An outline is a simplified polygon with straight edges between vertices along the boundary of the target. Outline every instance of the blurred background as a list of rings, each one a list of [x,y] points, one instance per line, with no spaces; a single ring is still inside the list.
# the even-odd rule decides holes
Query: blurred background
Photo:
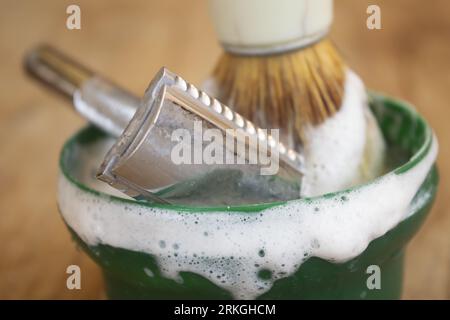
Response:
[[[164,65],[198,85],[207,76],[221,51],[210,23],[205,0],[127,0],[65,1],[0,0],[0,299],[33,299],[104,298],[100,269],[83,253],[75,247],[57,210],[56,199],[57,164],[59,152],[64,141],[86,123],[65,102],[47,92],[26,77],[22,70],[22,59],[25,52],[36,44],[47,41],[88,66],[141,96],[156,71]],[[439,165],[441,180],[437,201],[427,222],[409,246],[407,254],[404,299],[450,299],[450,152],[448,140],[450,136],[450,17],[450,0],[435,0],[428,2],[421,0],[337,0],[335,6],[335,20],[332,37],[348,62],[362,77],[368,87],[409,101],[414,104],[434,128],[440,143]],[[82,272],[82,289],[70,291],[66,287],[66,267],[72,264],[80,265]],[[366,26],[368,4],[379,4],[382,15],[382,30],[368,30]],[[81,30],[67,30],[66,25],[66,7],[75,3],[81,7]]]

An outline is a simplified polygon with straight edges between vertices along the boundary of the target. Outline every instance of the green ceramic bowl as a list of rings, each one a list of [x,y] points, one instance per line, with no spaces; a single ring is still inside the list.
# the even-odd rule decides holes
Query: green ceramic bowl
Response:
[[[406,246],[422,224],[429,211],[434,199],[438,182],[437,170],[433,165],[410,205],[414,210],[413,214],[382,236],[372,241],[360,255],[344,263],[332,263],[316,257],[312,257],[302,264],[293,275],[277,280],[269,290],[258,297],[260,299],[397,299],[401,297],[403,272],[404,254]],[[93,246],[83,241],[72,228],[68,227],[78,245],[102,268],[108,297],[114,299],[227,299],[232,298],[231,294],[198,274],[181,271],[182,283],[162,276],[155,258],[149,254],[101,244]],[[371,106],[379,123],[388,145],[401,150],[408,155],[409,160],[395,168],[394,173],[400,175],[420,164],[430,151],[433,138],[433,133],[424,120],[409,106],[405,103],[373,93]],[[60,159],[60,180],[73,185],[76,191],[73,197],[88,195],[98,197],[98,201],[116,201],[128,206],[139,205],[134,201],[105,195],[82,184],[74,173],[82,160],[77,152],[106,136],[94,127],[87,127],[79,132],[68,141],[63,148]],[[271,206],[282,205],[278,204],[243,206],[231,208],[201,208],[156,206],[170,210],[181,210],[207,213],[212,211],[229,210],[248,213],[256,213]],[[367,286],[367,268],[371,265],[378,265],[382,271],[381,289],[369,290]],[[154,274],[150,278],[145,271],[151,269]],[[141,204],[150,208],[157,205]]]

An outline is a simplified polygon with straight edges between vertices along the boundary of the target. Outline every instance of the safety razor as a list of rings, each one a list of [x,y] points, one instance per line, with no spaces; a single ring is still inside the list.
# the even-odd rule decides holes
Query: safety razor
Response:
[[[227,205],[247,203],[256,203],[291,200],[300,197],[304,161],[301,154],[288,148],[278,141],[278,131],[262,129],[174,73],[164,68],[159,71],[151,82],[142,100],[48,46],[42,46],[29,53],[26,59],[26,69],[35,78],[68,97],[72,98],[76,110],[93,124],[117,138],[98,170],[97,177],[115,188],[136,199],[144,199],[161,203],[222,204]]]

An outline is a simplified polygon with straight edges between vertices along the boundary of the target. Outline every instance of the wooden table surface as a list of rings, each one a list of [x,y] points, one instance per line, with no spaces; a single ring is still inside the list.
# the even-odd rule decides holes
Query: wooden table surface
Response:
[[[207,13],[205,2],[200,0],[131,1],[81,0],[76,2],[82,9],[82,29],[70,31],[65,28],[66,8],[73,1],[0,0],[0,217],[0,298],[57,298],[104,298],[100,269],[83,253],[76,249],[58,213],[56,205],[56,187],[58,154],[64,141],[85,123],[63,102],[26,78],[21,69],[23,53],[35,44],[45,42],[53,44],[134,92],[141,95],[157,70],[164,64],[197,84],[209,73],[220,52]],[[439,167],[441,176],[440,189],[436,203],[428,220],[409,246],[407,257],[404,298],[450,299],[450,217],[449,213],[450,193],[450,152],[448,140],[450,136],[450,22],[449,16],[450,4],[449,0],[432,0],[427,6],[423,0],[372,1],[360,0],[339,0],[336,4],[336,18],[332,36],[348,62],[362,77],[369,87],[411,101],[433,126],[440,141]],[[369,3],[381,5],[383,30],[370,31],[366,27],[366,9]],[[71,264],[80,265],[82,272],[82,289],[74,292],[66,289],[66,267]]]

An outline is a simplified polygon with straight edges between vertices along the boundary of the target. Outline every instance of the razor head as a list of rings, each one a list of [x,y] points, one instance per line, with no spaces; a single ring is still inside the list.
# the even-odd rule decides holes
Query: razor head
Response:
[[[236,176],[239,181],[233,180],[232,184],[237,184],[261,191],[256,185],[267,184],[268,192],[277,193],[275,200],[282,200],[298,198],[300,193],[300,183],[303,176],[303,159],[301,155],[280,143],[277,136],[259,128],[214,98],[203,92],[166,68],[162,68],[151,82],[138,109],[126,128],[106,156],[97,173],[98,178],[134,198],[143,198],[164,203],[173,202],[167,199],[191,194],[200,182],[208,181],[219,185],[224,181],[211,178],[219,176],[225,177],[224,172],[239,172]],[[277,161],[277,171],[265,175],[264,169],[271,165],[270,160]],[[288,181],[279,189],[280,181]]]

